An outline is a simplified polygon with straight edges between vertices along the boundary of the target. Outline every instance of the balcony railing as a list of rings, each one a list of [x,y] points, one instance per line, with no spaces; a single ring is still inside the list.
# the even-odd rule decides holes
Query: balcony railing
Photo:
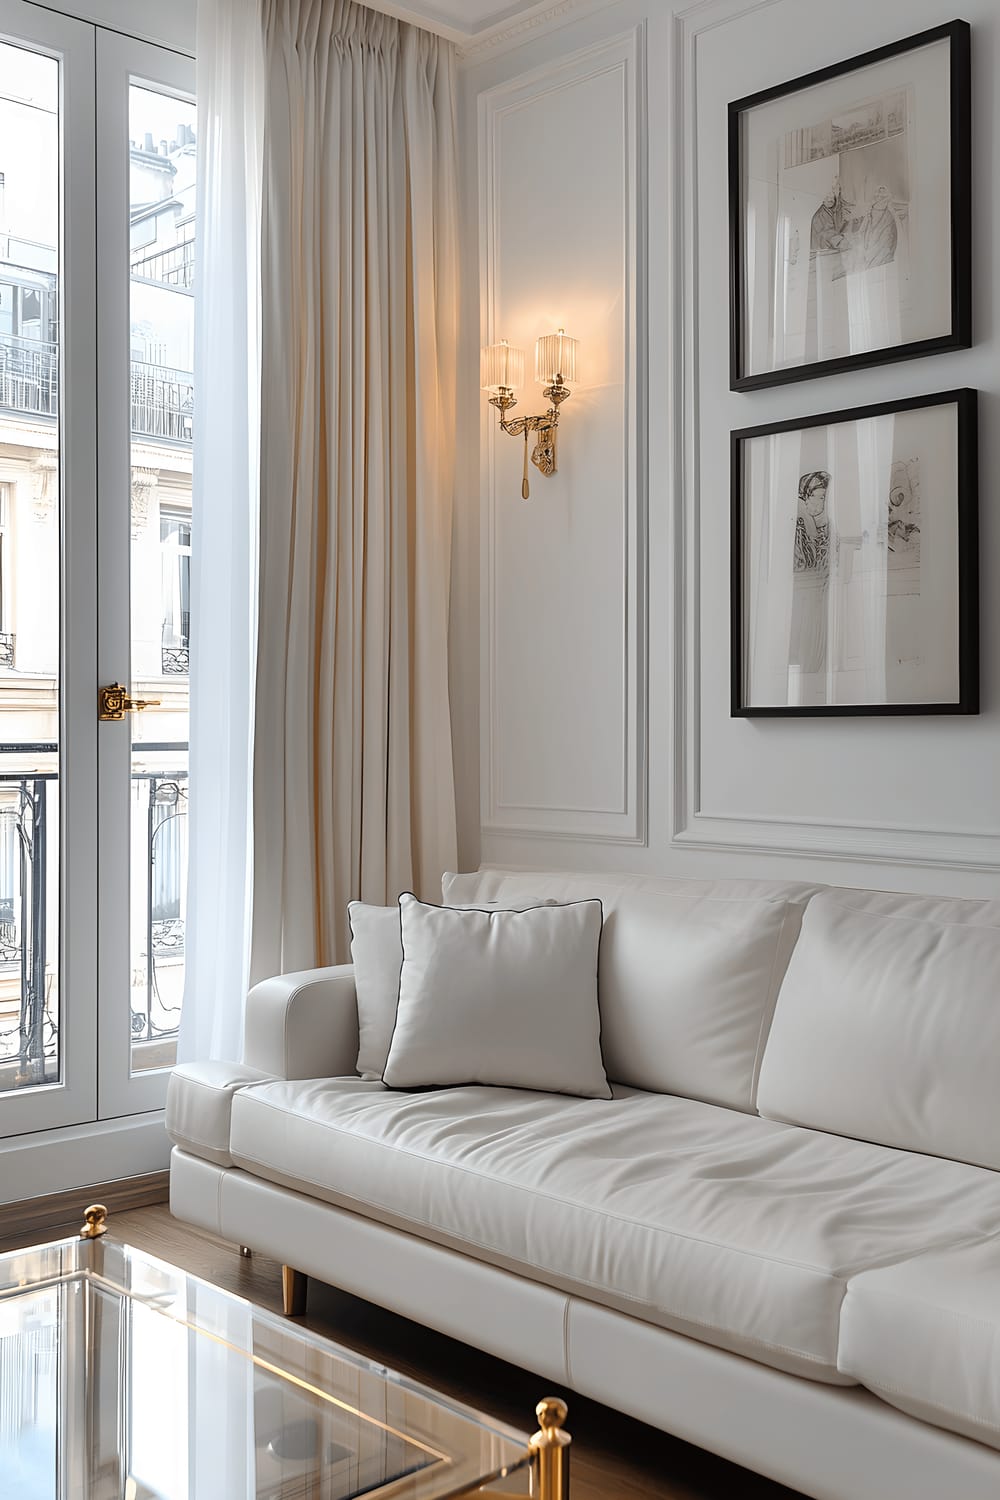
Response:
[[[192,442],[194,403],[193,375],[189,372],[132,361],[130,378],[131,428],[133,434],[188,443]]]
[[[189,675],[190,653],[188,646],[161,646],[161,672],[165,675]]]
[[[53,344],[3,335],[0,339],[0,407],[29,414],[54,417],[58,415],[59,389],[58,348]]]
[[[44,1082],[59,1075],[60,1002],[57,975],[59,943],[48,860],[58,846],[58,771],[0,771],[0,853],[0,984],[10,998],[0,997],[0,1064],[16,1064],[17,1084]],[[182,889],[186,879],[186,823],[188,800],[187,744],[139,745],[172,768],[133,771],[133,819],[143,819],[144,869],[133,844],[133,881],[142,881],[146,928],[132,933],[133,970],[130,1003],[130,1029],[133,1043],[169,1041],[178,1035],[180,1012],[179,976],[183,975],[185,932]],[[0,745],[0,754],[56,754],[55,744]]]
[[[192,442],[194,407],[194,382],[192,372],[132,360],[130,372],[131,431],[136,436],[158,438],[173,442],[188,443]],[[0,335],[0,408],[32,416],[57,417],[59,409],[59,352],[56,344]]]
[[[16,1061],[19,1083],[47,1082],[53,1065],[58,1066],[58,999],[52,1004],[49,947],[57,952],[58,936],[49,932],[47,861],[49,846],[50,784],[58,780],[56,772],[37,772],[30,775],[0,774],[0,785],[8,805],[2,815],[8,836],[3,839],[5,853],[14,852],[4,873],[8,887],[0,897],[0,964],[14,970],[19,980],[19,1003],[7,1010],[0,1004],[0,1061]]]
[[[130,269],[133,277],[187,290],[193,288],[195,265],[195,239],[191,239],[133,261]]]
[[[145,857],[146,890],[145,907],[144,975],[133,975],[131,1022],[132,1041],[161,1041],[178,1036],[180,1015],[180,993],[169,994],[167,975],[182,976],[185,941],[185,920],[182,914],[183,886],[186,882],[186,837],[170,837],[185,832],[188,808],[188,770],[133,771],[132,782],[139,795],[139,807],[133,806],[133,817],[144,812],[146,824]],[[187,760],[187,743],[165,742],[155,750],[176,753],[178,761]],[[164,902],[164,886],[168,899]]]

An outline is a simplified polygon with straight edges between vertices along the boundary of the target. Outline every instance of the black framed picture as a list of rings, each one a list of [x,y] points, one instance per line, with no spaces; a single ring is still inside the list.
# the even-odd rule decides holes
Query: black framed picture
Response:
[[[747,428],[731,433],[731,683],[733,716],[978,713],[977,392],[966,389]]]
[[[730,296],[730,385],[733,390],[748,390],[971,345],[970,27],[957,20],[729,104]]]

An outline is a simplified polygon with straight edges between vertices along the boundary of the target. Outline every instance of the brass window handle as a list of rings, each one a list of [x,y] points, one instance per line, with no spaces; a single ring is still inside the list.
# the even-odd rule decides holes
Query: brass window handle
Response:
[[[99,720],[105,722],[121,722],[128,713],[141,711],[149,707],[160,706],[161,700],[147,700],[131,698],[122,684],[117,683],[99,688]]]

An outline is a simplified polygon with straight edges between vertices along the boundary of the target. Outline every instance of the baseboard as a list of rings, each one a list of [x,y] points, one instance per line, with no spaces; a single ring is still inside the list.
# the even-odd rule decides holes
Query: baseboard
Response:
[[[8,1206],[67,1191],[86,1193],[88,1184],[104,1184],[168,1169],[170,1145],[164,1126],[163,1110],[87,1122],[0,1138],[0,1205]]]
[[[106,1205],[110,1214],[166,1202],[169,1196],[169,1171],[162,1170],[53,1193],[0,1205],[0,1245],[13,1238],[21,1241],[30,1236],[57,1238],[48,1231],[79,1228],[83,1222],[83,1211],[91,1203],[100,1202]]]

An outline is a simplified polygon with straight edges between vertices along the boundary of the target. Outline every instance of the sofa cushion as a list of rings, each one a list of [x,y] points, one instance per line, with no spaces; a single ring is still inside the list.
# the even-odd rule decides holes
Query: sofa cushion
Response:
[[[827,891],[810,901],[778,1000],[761,1070],[757,1107],[767,1117],[1000,1169],[1000,1111],[997,1107],[997,1060],[1000,1050],[1000,904],[901,898]]]
[[[172,1072],[168,1084],[165,1118],[166,1133],[173,1143],[194,1155],[222,1166],[233,1165],[229,1150],[232,1098],[237,1090],[250,1084],[272,1080],[274,1075],[239,1063],[216,1061],[178,1065]]]
[[[606,912],[599,973],[603,1055],[609,1078],[638,1088],[690,1097],[746,1111],[754,1109],[757,1073],[776,995],[798,931],[803,901],[818,887],[758,881],[675,880],[593,874],[484,871],[476,875],[444,876],[444,898],[448,903],[496,900],[506,906],[547,898],[563,901],[599,896]]]
[[[783,1369],[838,1384],[850,1380],[837,1370],[839,1312],[846,1278],[859,1270],[1000,1227],[1000,1177],[978,1169],[798,1129],[692,1101],[616,1087],[613,1100],[598,1102],[476,1086],[405,1095],[356,1079],[266,1084],[236,1095],[231,1147],[235,1162],[250,1172],[610,1307]]]
[[[903,1412],[1000,1449],[1000,1239],[995,1237],[862,1273],[850,1279],[842,1313],[838,1368]]]

